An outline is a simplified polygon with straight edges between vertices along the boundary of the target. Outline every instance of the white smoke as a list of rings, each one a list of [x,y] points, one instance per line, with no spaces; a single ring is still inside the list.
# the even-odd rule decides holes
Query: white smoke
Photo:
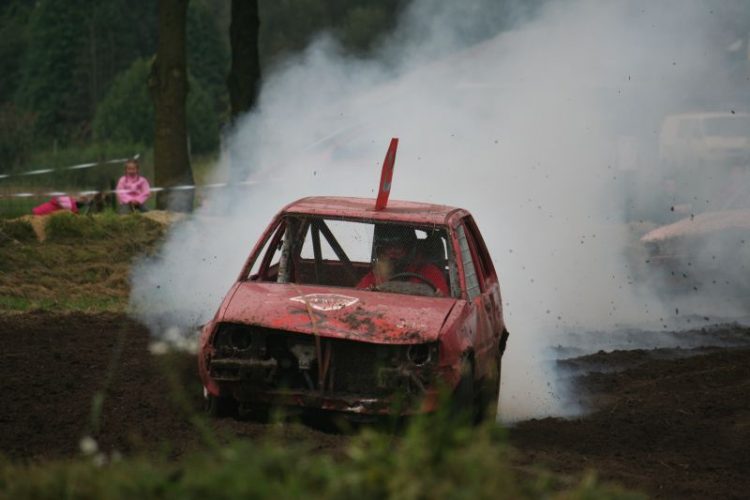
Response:
[[[709,74],[721,74],[721,54],[716,52],[718,27],[706,1],[614,2],[587,0],[548,3],[534,15],[499,9],[492,0],[460,2],[416,0],[373,59],[363,60],[344,55],[333,39],[324,36],[266,77],[257,110],[242,120],[217,171],[226,172],[229,161],[247,166],[246,178],[257,183],[248,188],[209,192],[204,207],[190,220],[174,227],[157,260],[143,261],[133,273],[132,310],[157,333],[176,326],[187,329],[210,318],[271,216],[289,201],[308,195],[373,196],[389,138],[400,137],[391,198],[459,205],[472,211],[485,238],[501,280],[510,339],[503,366],[502,418],[510,420],[571,412],[542,353],[556,333],[577,328],[604,328],[617,324],[657,323],[669,315],[649,295],[635,294],[623,254],[632,237],[623,223],[626,172],[617,145],[635,143],[646,168],[663,113],[681,108]],[[499,21],[526,19],[501,32]]]

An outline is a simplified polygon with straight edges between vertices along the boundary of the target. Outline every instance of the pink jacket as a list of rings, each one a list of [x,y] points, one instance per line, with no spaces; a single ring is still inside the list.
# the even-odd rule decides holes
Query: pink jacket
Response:
[[[142,204],[150,197],[150,187],[146,178],[140,175],[133,177],[125,175],[120,178],[117,185],[116,190],[117,197],[119,204],[126,204],[132,202]]]
[[[61,210],[68,210],[74,213],[78,212],[75,198],[68,196],[57,196],[52,198],[48,201],[32,209],[33,215],[46,215]]]

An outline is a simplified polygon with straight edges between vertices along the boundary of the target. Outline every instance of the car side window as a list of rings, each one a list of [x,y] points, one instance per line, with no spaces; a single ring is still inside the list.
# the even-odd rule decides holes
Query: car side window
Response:
[[[257,255],[248,274],[249,280],[270,281],[275,281],[278,274],[278,265],[280,260],[282,239],[285,229],[285,224],[281,223],[276,229],[268,238],[260,251]]]
[[[472,217],[467,217],[464,221],[468,232],[467,235],[470,240],[470,245],[474,253],[479,269],[482,278],[485,282],[495,276],[495,270],[485,244],[477,227],[475,222]]]
[[[473,259],[471,250],[465,229],[463,223],[457,227],[457,233],[460,252],[464,270],[468,299],[472,300],[477,296],[481,294],[481,290],[475,264]]]

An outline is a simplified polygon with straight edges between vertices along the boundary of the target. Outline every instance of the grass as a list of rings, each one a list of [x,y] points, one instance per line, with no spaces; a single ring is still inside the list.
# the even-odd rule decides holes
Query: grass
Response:
[[[130,262],[137,256],[154,250],[164,231],[163,225],[140,215],[119,216],[113,213],[81,216],[63,212],[46,218],[46,241],[37,241],[29,220],[0,221],[0,312],[21,312],[38,309],[43,309],[61,312],[72,311],[94,312],[101,311],[122,312],[126,311],[130,286],[129,281]]]
[[[0,295],[0,313],[5,312],[24,312],[36,310],[43,310],[57,312],[66,312],[75,311],[91,313],[108,312],[121,312],[125,309],[122,300],[118,297],[106,297],[84,296],[67,299],[47,298],[49,299],[38,299],[14,296],[10,296]]]
[[[549,476],[521,476],[511,467],[509,449],[502,429],[491,423],[476,428],[459,425],[443,413],[414,419],[402,433],[396,435],[368,428],[353,438],[341,457],[318,452],[305,442],[282,446],[274,439],[272,431],[266,438],[253,441],[236,439],[226,444],[211,445],[175,461],[162,457],[123,457],[98,453],[91,441],[86,455],[77,460],[26,465],[0,461],[0,496],[13,499],[45,498],[116,499],[125,498],[164,499],[305,498],[345,499],[356,498],[363,500],[389,498],[409,500],[440,498],[453,499],[524,499],[541,498],[574,499],[636,499],[642,496],[599,481],[594,473],[589,473],[578,479],[551,480]]]

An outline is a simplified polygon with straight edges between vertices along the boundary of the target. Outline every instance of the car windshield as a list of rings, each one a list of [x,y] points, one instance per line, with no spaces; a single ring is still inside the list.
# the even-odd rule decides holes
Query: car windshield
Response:
[[[704,129],[707,136],[722,137],[750,137],[750,117],[746,116],[739,116],[737,117],[711,118],[704,120]]]
[[[248,277],[252,280],[355,288],[385,292],[432,296],[458,296],[458,288],[455,267],[445,228],[364,220],[345,220],[313,216],[291,215],[285,217],[257,256]]]

